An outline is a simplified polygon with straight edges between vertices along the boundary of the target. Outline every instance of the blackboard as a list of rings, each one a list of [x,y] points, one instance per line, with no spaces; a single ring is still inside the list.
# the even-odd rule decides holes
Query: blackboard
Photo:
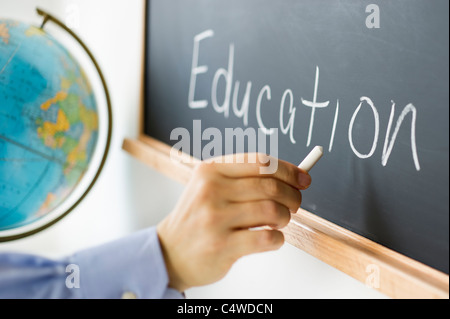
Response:
[[[225,128],[278,128],[278,156],[297,165],[315,145],[323,145],[326,154],[311,172],[313,183],[303,194],[302,208],[391,249],[448,274],[449,265],[449,3],[445,0],[349,1],[282,0],[150,0],[147,6],[145,76],[144,133],[173,146],[178,140],[170,138],[174,128],[186,128],[195,138],[195,123],[201,124],[201,132],[210,127],[225,132]],[[239,111],[248,98],[248,114]],[[192,145],[190,154],[198,157],[199,153]],[[284,109],[280,121],[280,105]],[[202,147],[209,141],[202,141]]]

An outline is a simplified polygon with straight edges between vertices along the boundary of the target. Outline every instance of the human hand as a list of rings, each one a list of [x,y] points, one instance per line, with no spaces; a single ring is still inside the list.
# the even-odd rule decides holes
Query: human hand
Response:
[[[284,242],[284,235],[279,229],[287,225],[290,219],[290,212],[296,213],[301,203],[301,195],[300,191],[309,187],[311,180],[309,174],[290,163],[270,157],[270,161],[277,161],[277,170],[271,174],[261,174],[260,169],[269,163],[266,155],[259,155],[255,164],[248,160],[249,154],[239,155],[244,157],[244,163],[237,163],[235,154],[231,160],[226,161],[222,157],[220,162],[203,162],[197,165],[185,190],[173,211],[156,227],[160,241],[169,277],[169,286],[181,292],[191,287],[212,283],[224,277],[234,262],[243,256],[254,253],[279,249]],[[263,229],[253,230],[248,228],[267,226]]]

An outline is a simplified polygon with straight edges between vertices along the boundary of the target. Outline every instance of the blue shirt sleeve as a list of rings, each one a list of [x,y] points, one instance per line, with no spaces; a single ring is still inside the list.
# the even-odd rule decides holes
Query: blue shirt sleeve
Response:
[[[32,255],[12,253],[0,253],[0,298],[122,298],[183,298],[184,295],[175,290],[168,287],[168,276],[158,237],[156,231],[156,227],[152,227],[115,241],[96,247],[81,251],[69,257],[59,260],[54,260]]]

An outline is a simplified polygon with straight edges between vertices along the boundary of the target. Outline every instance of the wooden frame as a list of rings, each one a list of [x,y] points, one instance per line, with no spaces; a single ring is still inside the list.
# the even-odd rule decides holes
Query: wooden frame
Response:
[[[377,290],[393,298],[449,298],[449,276],[444,273],[405,256],[334,224],[307,211],[300,209],[297,213],[292,215],[290,223],[282,230],[287,241],[291,244]],[[169,177],[185,185],[189,180],[192,174],[194,164],[185,164],[195,162],[188,154],[180,154],[180,161],[174,161],[170,155],[171,146],[143,134],[144,78],[144,67],[142,69],[141,94],[141,106],[139,123],[140,133],[137,139],[124,139],[123,144],[123,149],[138,159]],[[146,0],[143,0],[143,12],[145,13]],[[145,49],[141,59],[144,66]]]

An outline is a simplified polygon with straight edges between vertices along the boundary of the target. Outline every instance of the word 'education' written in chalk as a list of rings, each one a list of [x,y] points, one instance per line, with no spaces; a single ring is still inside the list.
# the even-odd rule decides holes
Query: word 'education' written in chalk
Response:
[[[235,47],[234,43],[229,44],[228,67],[216,69],[211,86],[211,101],[196,99],[196,84],[197,78],[208,71],[208,65],[202,65],[199,61],[200,45],[203,40],[214,37],[214,31],[209,29],[194,36],[192,63],[189,87],[188,106],[192,109],[200,109],[208,107],[210,101],[214,110],[228,118],[232,112],[236,117],[242,119],[243,126],[248,126],[248,121],[251,102],[250,98],[253,87],[251,80],[247,82],[244,94],[239,106],[238,98],[240,87],[240,81],[233,82],[235,54]],[[378,110],[371,98],[366,96],[361,96],[350,120],[348,127],[348,142],[354,154],[361,159],[370,158],[377,148],[380,134],[380,120]],[[396,104],[392,99],[389,120],[385,129],[385,136],[381,158],[381,165],[386,166],[394,146],[399,131],[407,115],[411,112],[410,138],[411,154],[416,171],[420,171],[420,165],[416,142],[416,132],[417,108],[410,102],[403,108],[394,125],[394,121],[396,113]],[[335,104],[330,104],[330,101],[319,101],[318,95],[320,67],[316,66],[313,95],[311,99],[301,97],[301,104],[305,107],[310,109],[310,118],[306,146],[310,145],[314,129],[316,109],[327,109],[332,110],[332,105],[334,105],[334,120],[330,129],[330,135],[328,151],[332,152],[337,125],[339,121],[339,98]],[[369,107],[373,114],[374,128],[373,140],[369,152],[365,153],[358,150],[353,141],[353,130],[358,119],[358,114],[364,105]],[[295,124],[298,107],[294,106],[294,92],[290,89],[286,89],[280,98],[279,111],[279,127],[283,135],[289,136],[289,140],[293,144],[297,143],[294,137]],[[259,89],[255,105],[255,115],[258,126],[265,135],[272,135],[275,129],[266,127],[264,120],[264,109],[269,103],[273,103],[272,92],[270,85],[266,85]],[[223,77],[225,88],[225,97],[220,105],[218,94],[219,80]],[[289,114],[288,121],[285,120],[285,114]]]

